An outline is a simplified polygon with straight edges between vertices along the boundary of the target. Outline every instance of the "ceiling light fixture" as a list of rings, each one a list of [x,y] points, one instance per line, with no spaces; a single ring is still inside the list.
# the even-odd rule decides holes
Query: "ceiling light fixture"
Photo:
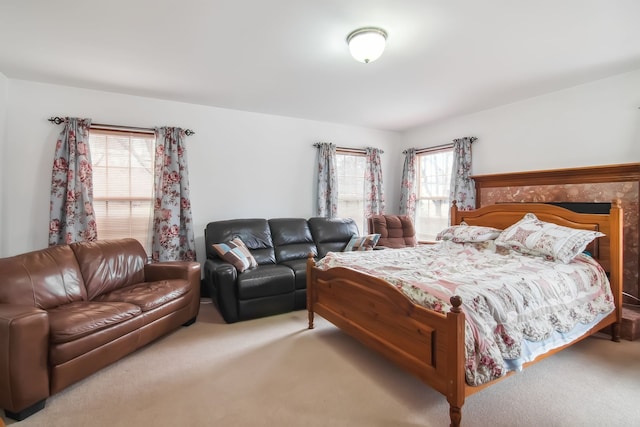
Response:
[[[382,29],[374,27],[364,27],[356,30],[350,33],[346,39],[352,56],[358,61],[365,63],[373,62],[381,56],[385,48],[387,33]]]

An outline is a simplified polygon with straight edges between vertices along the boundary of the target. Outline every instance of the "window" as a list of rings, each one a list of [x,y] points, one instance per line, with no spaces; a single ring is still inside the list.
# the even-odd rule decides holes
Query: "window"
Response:
[[[367,230],[365,222],[364,211],[364,201],[365,197],[364,186],[364,182],[366,163],[366,157],[364,153],[354,152],[338,149],[336,153],[336,161],[338,192],[338,217],[355,219],[354,220],[363,234]]]
[[[150,228],[153,211],[153,186],[155,134],[96,129],[91,128],[89,143],[93,167],[93,197],[99,239],[131,237],[137,239],[150,255],[151,252],[151,239]]]
[[[417,172],[416,231],[418,241],[434,241],[438,232],[448,226],[450,202],[449,196],[451,176],[453,161],[453,148],[446,148],[417,154]]]

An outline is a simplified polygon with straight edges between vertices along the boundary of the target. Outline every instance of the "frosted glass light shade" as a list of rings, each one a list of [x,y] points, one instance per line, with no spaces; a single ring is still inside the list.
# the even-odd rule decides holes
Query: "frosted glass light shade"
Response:
[[[365,63],[373,62],[381,56],[385,48],[387,33],[383,30],[379,28],[370,27],[358,29],[348,35],[347,40],[351,54],[356,60]]]

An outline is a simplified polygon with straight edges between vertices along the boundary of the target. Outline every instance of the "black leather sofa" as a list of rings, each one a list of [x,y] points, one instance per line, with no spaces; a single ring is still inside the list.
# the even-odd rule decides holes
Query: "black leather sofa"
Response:
[[[353,235],[358,235],[358,228],[352,219],[314,217],[307,220],[303,218],[241,219],[226,220],[210,222],[205,229],[206,260],[204,264],[204,284],[208,294],[216,305],[227,323],[278,314],[306,308],[306,263],[309,252],[318,257],[323,257],[328,251],[342,251]],[[223,260],[213,248],[213,244],[228,242],[235,238],[241,238],[259,265],[255,268],[246,270],[240,273],[232,264]]]

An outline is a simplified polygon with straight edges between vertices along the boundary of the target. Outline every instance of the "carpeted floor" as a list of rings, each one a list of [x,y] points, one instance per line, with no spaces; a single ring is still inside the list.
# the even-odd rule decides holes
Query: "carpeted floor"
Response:
[[[264,426],[424,427],[449,425],[448,405],[445,398],[352,339],[321,318],[316,317],[316,329],[308,331],[306,310],[228,325],[223,322],[213,305],[204,301],[198,321],[190,327],[181,329],[48,399],[45,409],[19,423],[3,417],[5,423],[16,427],[219,426],[257,427]],[[462,426],[640,426],[640,341],[615,343],[603,336],[590,338],[468,398],[463,408]]]

